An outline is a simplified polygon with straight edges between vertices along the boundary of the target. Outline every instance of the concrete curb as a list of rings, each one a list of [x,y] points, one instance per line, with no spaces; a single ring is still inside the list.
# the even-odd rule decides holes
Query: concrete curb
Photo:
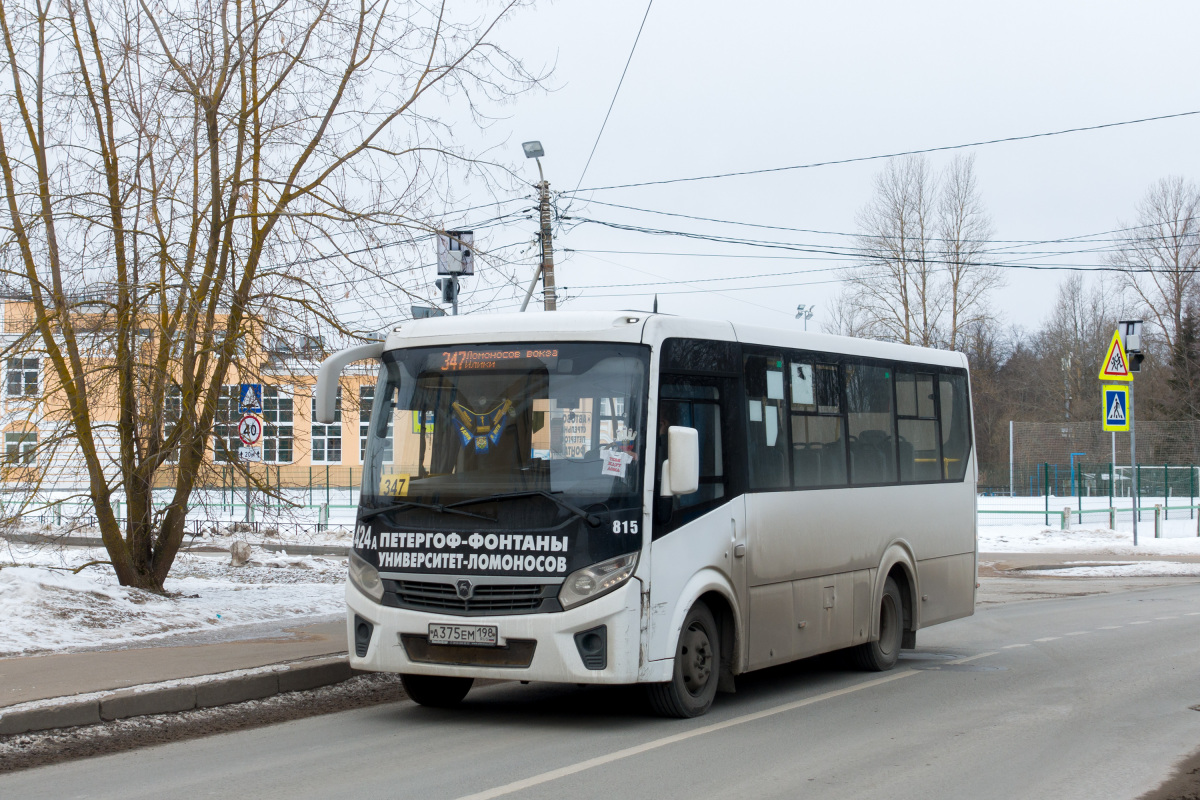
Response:
[[[182,684],[176,682],[95,693],[80,697],[65,697],[27,703],[0,709],[0,736],[86,725],[138,716],[171,713],[199,708],[209,708],[344,682],[354,676],[345,654],[337,657],[293,662],[267,672],[258,671],[230,677],[210,676],[212,680],[192,679]]]

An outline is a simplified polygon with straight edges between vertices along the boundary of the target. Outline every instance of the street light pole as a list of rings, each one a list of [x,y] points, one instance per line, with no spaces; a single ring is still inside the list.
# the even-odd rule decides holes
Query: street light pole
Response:
[[[545,151],[539,141],[522,143],[526,156],[536,160],[539,171],[539,209],[540,223],[539,236],[541,251],[541,258],[538,270],[530,284],[520,311],[525,311],[539,276],[543,279],[544,301],[544,310],[549,311],[557,310],[557,303],[554,270],[550,203],[549,184],[545,179],[540,160]]]

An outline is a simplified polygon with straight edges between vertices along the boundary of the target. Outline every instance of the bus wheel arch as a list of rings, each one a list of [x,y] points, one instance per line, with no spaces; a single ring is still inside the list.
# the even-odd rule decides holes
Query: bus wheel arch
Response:
[[[915,635],[919,625],[919,606],[917,602],[919,588],[916,576],[915,560],[907,543],[902,541],[897,541],[890,545],[881,561],[872,594],[873,598],[871,626],[871,638],[876,639],[880,634],[878,612],[887,580],[893,579],[900,590],[903,620],[902,628],[903,634],[902,648],[909,649],[915,648]]]
[[[734,676],[741,670],[738,661],[738,644],[739,640],[735,613],[732,605],[722,593],[709,589],[694,602],[703,602],[713,615],[718,630],[720,666],[718,681],[718,693],[734,693],[736,689]]]

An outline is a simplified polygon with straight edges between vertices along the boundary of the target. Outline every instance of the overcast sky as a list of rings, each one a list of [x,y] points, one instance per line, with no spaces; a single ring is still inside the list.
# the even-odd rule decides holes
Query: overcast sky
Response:
[[[610,118],[582,184],[583,188],[838,160],[1200,110],[1196,34],[1200,29],[1200,3],[1190,2],[1126,3],[824,3],[655,0]],[[810,327],[820,326],[839,287],[832,268],[845,265],[833,257],[626,232],[578,221],[564,224],[555,241],[558,253],[557,282],[568,289],[565,309],[648,308],[657,290],[662,311],[794,327],[797,303],[817,305]],[[981,192],[998,240],[1053,240],[1103,232],[1134,222],[1136,204],[1151,183],[1166,175],[1200,176],[1200,115],[1118,128],[973,148]],[[500,41],[533,66],[554,65],[549,92],[527,95],[499,112],[506,116],[485,133],[483,142],[507,151],[533,183],[537,167],[519,155],[522,140],[541,139],[547,152],[542,164],[554,191],[572,191],[578,183],[647,7],[645,0],[609,0],[603,3],[542,3],[501,30]],[[569,216],[638,226],[806,245],[818,250],[853,243],[851,238],[715,224],[614,208],[605,204],[850,235],[882,161],[740,177],[586,193],[570,204]],[[1009,322],[1035,328],[1049,311],[1057,284],[1069,273],[1010,269],[994,303],[997,315]],[[533,221],[488,232],[491,247],[530,238]],[[1099,253],[1024,257],[1029,263],[1101,264]],[[478,279],[466,286],[464,307],[496,296]],[[954,154],[929,155],[932,167],[942,168]],[[524,278],[531,276],[536,254],[529,250]],[[512,302],[512,291],[500,293],[496,308]],[[764,275],[736,280],[696,282],[705,279]],[[600,288],[657,281],[657,286]]]

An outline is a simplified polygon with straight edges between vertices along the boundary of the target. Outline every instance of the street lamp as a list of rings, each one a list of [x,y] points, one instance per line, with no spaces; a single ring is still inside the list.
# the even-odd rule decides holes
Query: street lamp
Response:
[[[815,305],[811,305],[799,304],[797,307],[796,319],[804,319],[804,330],[807,331],[807,321],[813,317],[815,309]]]
[[[525,156],[536,160],[539,171],[539,197],[541,261],[533,279],[530,284],[520,310],[525,311],[539,276],[543,278],[544,300],[544,308],[548,311],[556,310],[557,305],[556,300],[553,264],[551,224],[549,197],[549,184],[544,178],[540,159],[545,153],[541,143],[537,140],[522,143]]]

